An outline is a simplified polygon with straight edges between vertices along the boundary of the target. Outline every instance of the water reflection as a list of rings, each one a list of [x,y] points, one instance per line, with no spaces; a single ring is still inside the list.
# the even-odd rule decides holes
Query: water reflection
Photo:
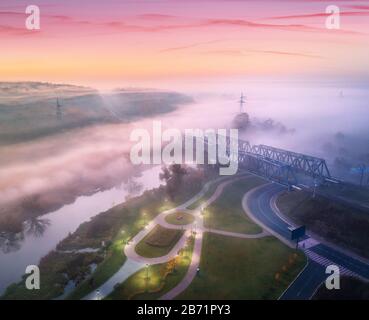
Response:
[[[17,251],[20,249],[24,240],[24,234],[23,232],[15,233],[5,232],[0,234],[0,245],[1,251],[5,254],[6,254]]]
[[[22,230],[17,232],[11,232],[9,231],[0,233],[0,250],[5,254],[6,254],[20,250],[26,238],[42,238],[45,232],[52,223],[50,219],[35,216],[25,221],[22,225]],[[136,171],[130,176],[125,178],[120,186],[117,187],[121,194],[121,199],[116,199],[112,201],[111,206],[114,206],[118,203],[124,202],[128,199],[141,194],[145,188],[144,179],[142,171]],[[31,210],[35,214],[36,212],[32,206],[27,206],[27,211]]]
[[[142,183],[141,183],[135,179],[130,178],[123,186],[123,190],[126,191],[127,195],[126,196],[127,199],[132,197],[135,196],[139,195],[142,191],[144,187]]]
[[[46,219],[37,217],[33,217],[23,223],[23,230],[20,232],[14,233],[16,232],[4,232],[0,234],[0,247],[1,251],[5,254],[17,251],[21,249],[23,241],[25,240],[25,235],[29,236],[33,236],[37,238],[42,237],[44,233],[47,228],[51,223],[49,219]]]
[[[49,219],[45,219],[36,217],[33,217],[25,222],[24,225],[24,230],[27,234],[28,235],[32,235],[36,237],[41,237],[44,233],[46,229],[51,223]]]

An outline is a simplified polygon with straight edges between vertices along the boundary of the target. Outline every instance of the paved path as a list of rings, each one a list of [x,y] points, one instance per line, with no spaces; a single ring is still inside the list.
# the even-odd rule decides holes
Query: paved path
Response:
[[[253,238],[262,237],[267,234],[263,232],[255,235],[250,235],[230,232],[205,228],[203,224],[203,218],[201,214],[201,207],[204,208],[208,206],[216,200],[222,193],[225,187],[232,183],[245,178],[249,177],[249,175],[237,178],[221,183],[217,188],[212,196],[194,211],[196,212],[195,218],[196,218],[197,229],[193,253],[191,262],[187,272],[185,276],[179,284],[160,298],[160,300],[170,300],[174,298],[184,291],[191,283],[195,277],[197,273],[197,268],[199,267],[201,254],[203,236],[204,232],[212,232],[224,235],[236,237],[249,238]]]
[[[127,279],[132,275],[145,266],[144,263],[134,261],[128,258],[118,272],[114,274],[111,278],[102,285],[95,291],[92,292],[83,298],[83,300],[99,300],[104,298],[110,294],[114,289],[115,285],[123,282]]]
[[[84,299],[101,299],[105,297],[114,290],[115,285],[119,284],[148,264],[150,265],[155,264],[164,263],[174,258],[177,254],[179,250],[185,246],[187,238],[191,235],[191,231],[195,231],[195,239],[191,262],[187,272],[184,278],[179,284],[170,291],[164,295],[161,299],[172,299],[186,289],[196,275],[200,261],[203,236],[203,232],[210,232],[227,236],[243,238],[259,238],[269,235],[266,231],[256,234],[245,234],[205,228],[201,210],[205,208],[217,200],[226,186],[239,180],[249,177],[251,175],[244,175],[229,179],[220,183],[211,197],[192,211],[186,208],[203,197],[209,189],[212,183],[217,183],[225,179],[223,177],[207,183],[199,193],[183,204],[175,208],[163,212],[158,215],[125,246],[124,250],[127,260],[117,273],[95,291],[84,297]],[[167,255],[155,258],[147,258],[139,255],[135,250],[136,245],[150,233],[154,227],[158,224],[166,228],[173,229],[181,229],[185,230],[184,234]],[[186,225],[173,225],[168,223],[164,218],[168,215],[178,211],[190,213],[195,217],[193,223]]]
[[[134,249],[138,242],[144,238],[152,229],[157,224],[165,223],[165,216],[171,213],[178,211],[196,212],[196,210],[191,211],[186,209],[188,206],[202,198],[206,193],[212,184],[223,180],[226,178],[222,177],[206,183],[200,192],[192,198],[181,205],[177,207],[163,212],[150,222],[148,226],[137,234],[124,249],[127,259],[123,265],[115,274],[96,290],[85,296],[82,300],[91,300],[102,299],[104,298],[113,291],[115,286],[123,282],[136,272],[143,268],[147,263],[151,264],[162,263],[170,260],[175,256],[179,249],[183,247],[188,234],[187,230],[186,232],[175,246],[168,254],[163,257],[155,258],[150,258],[152,259],[142,257],[137,254]],[[182,228],[182,226],[169,225],[172,229]],[[169,226],[168,224],[163,226]]]

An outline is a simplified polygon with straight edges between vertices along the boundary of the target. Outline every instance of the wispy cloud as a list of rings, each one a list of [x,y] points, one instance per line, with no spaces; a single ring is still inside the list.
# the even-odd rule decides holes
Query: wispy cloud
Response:
[[[165,20],[174,19],[178,17],[176,16],[163,14],[153,13],[145,13],[147,14],[143,14],[136,16],[140,19],[149,20]]]
[[[324,57],[317,55],[308,53],[294,52],[287,51],[269,50],[265,50],[249,49],[241,50],[233,49],[227,50],[214,50],[203,52],[206,54],[217,54],[235,56],[248,56],[255,53],[260,54],[276,55],[285,56],[292,56],[308,58],[321,59],[325,58]]]
[[[93,27],[95,32],[99,29],[108,32],[136,32],[149,33],[162,32],[174,30],[199,29],[203,28],[220,27],[234,27],[248,29],[263,29],[296,32],[327,32],[327,29],[310,26],[302,24],[273,23],[257,22],[241,19],[234,19],[226,18],[222,19],[206,18],[201,19],[178,17],[162,14],[149,14],[138,15],[146,22],[143,24],[132,22],[132,17],[126,19],[127,23],[120,20],[104,21],[81,20],[67,15],[56,15],[44,14],[43,18],[50,21],[61,27],[78,27],[79,32],[83,31],[84,29],[90,31]],[[271,17],[267,19],[275,20],[279,20],[295,18],[318,17],[327,16],[323,13],[317,13],[315,14],[294,15]],[[0,16],[16,16],[25,15],[24,13],[8,11],[0,11]],[[340,29],[334,32],[338,34],[361,34],[358,32]],[[347,15],[367,16],[369,13],[365,12],[346,12]],[[178,48],[172,48],[175,50]]]
[[[39,34],[42,32],[39,30],[32,30],[32,32],[31,32],[25,28],[19,28],[11,26],[5,25],[0,25],[0,33],[1,35],[18,36],[33,36],[37,34]]]
[[[364,10],[369,10],[369,5],[349,5],[351,6],[347,6],[347,8],[355,9]]]
[[[184,50],[192,48],[197,47],[204,45],[216,43],[223,41],[224,40],[212,40],[214,41],[201,42],[190,44],[182,46],[168,48],[160,50],[159,52],[164,53],[164,52],[168,52]]]
[[[322,12],[322,13],[302,14],[292,15],[280,16],[268,17],[264,19],[273,20],[278,20],[297,19],[316,18],[324,18],[329,16],[331,14],[329,14]],[[357,11],[345,11],[340,13],[341,16],[369,16],[369,12]]]

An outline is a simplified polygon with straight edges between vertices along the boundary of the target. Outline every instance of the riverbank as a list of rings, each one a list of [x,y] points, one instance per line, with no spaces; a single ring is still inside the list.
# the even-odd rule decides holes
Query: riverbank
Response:
[[[73,250],[80,250],[84,248],[92,248],[99,249],[94,255],[102,258],[93,274],[85,273],[78,282],[76,289],[68,298],[73,299],[79,299],[98,287],[108,279],[121,267],[125,260],[123,249],[127,241],[132,237],[160,212],[173,207],[185,201],[200,190],[204,181],[200,181],[196,170],[190,170],[177,196],[172,201],[168,201],[167,191],[164,186],[146,192],[141,196],[130,199],[126,203],[116,206],[84,223],[73,233],[58,244],[57,251],[62,252]],[[64,265],[60,266],[59,255],[55,254],[53,250],[50,259],[41,259],[40,264],[41,276],[49,270],[54,270],[52,277],[43,280],[60,289],[46,292],[36,291],[25,291],[23,281],[9,287],[3,297],[5,299],[53,299],[64,293],[63,289],[70,280],[76,280],[72,274],[68,274],[68,278],[59,276],[66,270]],[[80,256],[86,253],[63,253],[72,256]],[[50,286],[45,283],[45,287]]]

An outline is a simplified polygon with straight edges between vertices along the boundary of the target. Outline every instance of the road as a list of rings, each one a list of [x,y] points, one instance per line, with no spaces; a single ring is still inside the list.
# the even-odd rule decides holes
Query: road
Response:
[[[303,239],[300,249],[303,249],[308,258],[308,262],[306,267],[284,293],[280,299],[309,299],[313,295],[317,288],[326,278],[325,270],[327,265],[335,265],[339,266],[341,275],[355,276],[367,280],[369,279],[369,265],[362,261],[346,253],[341,252],[308,236]],[[245,195],[243,199],[243,207],[245,212],[249,214],[251,219],[267,230],[286,244],[292,247],[295,245],[290,240],[290,232],[287,228],[291,226],[280,214],[272,203],[273,198],[279,193],[286,189],[282,185],[271,183],[252,190]]]

